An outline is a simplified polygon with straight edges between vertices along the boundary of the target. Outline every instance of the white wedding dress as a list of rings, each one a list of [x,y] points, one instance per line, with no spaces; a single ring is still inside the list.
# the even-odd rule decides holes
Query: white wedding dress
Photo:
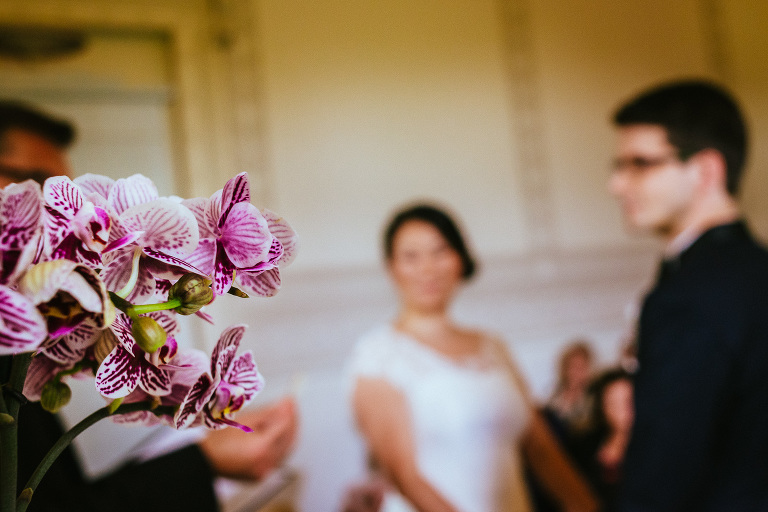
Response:
[[[498,351],[498,344],[489,337],[484,342],[483,350],[476,356],[460,362],[451,359],[387,325],[371,331],[358,342],[350,363],[352,378],[360,376],[384,379],[403,393],[410,407],[415,455],[420,472],[442,496],[461,512],[529,512],[531,508],[522,470],[518,441],[530,421],[530,412],[521,392]],[[410,512],[414,510],[403,497],[393,491],[385,497],[383,512]]]

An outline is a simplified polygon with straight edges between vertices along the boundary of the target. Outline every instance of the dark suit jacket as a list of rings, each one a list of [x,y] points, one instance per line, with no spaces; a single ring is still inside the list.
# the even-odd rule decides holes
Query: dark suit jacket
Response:
[[[636,419],[625,465],[625,479],[620,508],[623,512],[662,511],[768,511],[768,253],[753,240],[744,224],[738,222],[716,227],[706,232],[675,261],[663,266],[656,286],[645,299],[639,324],[639,367],[635,388]]]
[[[177,510],[209,512],[218,512],[218,505],[213,487],[213,474],[204,456],[195,444],[158,458],[139,464],[129,464],[92,483],[84,477],[74,450],[70,447],[62,453],[45,475],[32,498],[28,512],[99,512],[103,511],[120,512],[165,512]],[[19,492],[39,462],[64,431],[55,416],[43,410],[38,403],[31,403],[21,407],[19,422],[19,465],[18,486]]]

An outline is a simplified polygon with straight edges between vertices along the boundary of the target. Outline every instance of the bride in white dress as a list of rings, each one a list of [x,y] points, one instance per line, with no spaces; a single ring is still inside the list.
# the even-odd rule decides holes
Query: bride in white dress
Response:
[[[385,253],[388,269],[399,293],[401,308],[393,324],[377,327],[360,340],[349,364],[354,380],[352,399],[356,421],[374,461],[390,484],[381,509],[386,512],[530,512],[531,508],[523,475],[522,460],[524,453],[538,477],[567,511],[596,510],[596,505],[585,485],[561,455],[550,433],[532,406],[522,382],[502,341],[483,332],[456,326],[449,314],[450,302],[464,281],[474,273],[474,263],[457,228],[445,212],[424,204],[403,211],[392,220],[385,234]]]

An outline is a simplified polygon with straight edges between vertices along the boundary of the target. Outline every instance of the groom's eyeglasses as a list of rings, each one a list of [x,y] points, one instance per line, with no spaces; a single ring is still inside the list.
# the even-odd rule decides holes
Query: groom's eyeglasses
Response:
[[[632,156],[634,157],[619,158],[614,161],[612,167],[612,172],[617,173],[628,172],[633,175],[641,175],[648,171],[669,163],[680,161],[679,156],[676,153],[657,157]]]

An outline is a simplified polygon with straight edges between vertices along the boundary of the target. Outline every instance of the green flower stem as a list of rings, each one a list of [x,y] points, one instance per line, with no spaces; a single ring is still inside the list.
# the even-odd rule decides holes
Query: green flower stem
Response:
[[[166,302],[154,304],[134,305],[128,310],[127,314],[132,317],[156,311],[174,309],[182,305],[181,299],[172,299]]]
[[[36,468],[17,500],[15,508],[16,512],[25,512],[33,496],[34,491],[51,465],[61,453],[72,441],[78,435],[97,422],[114,414],[123,414],[141,411],[152,411],[156,414],[167,414],[171,415],[175,413],[175,407],[169,406],[156,407],[152,402],[139,402],[121,405],[112,413],[108,405],[94,412],[61,436]],[[3,512],[7,510],[3,508]]]
[[[13,357],[9,380],[6,386],[11,391],[6,398],[3,388],[0,394],[0,411],[3,415],[3,420],[0,424],[0,512],[12,512],[14,508],[17,481],[18,455],[17,437],[18,433],[18,415],[21,402],[18,396],[22,391],[27,371],[32,357],[32,353],[23,353]]]
[[[140,315],[156,311],[174,309],[180,307],[182,303],[181,299],[176,298],[163,303],[138,305],[134,305],[117,294],[113,292],[109,292],[110,298],[117,309],[118,309],[130,317],[134,318]]]
[[[17,435],[17,425],[16,418],[10,415],[4,397],[4,393],[0,392],[0,412],[3,416],[4,420],[0,425],[0,511],[6,512],[11,512],[14,510],[16,489],[17,447],[16,439]]]

